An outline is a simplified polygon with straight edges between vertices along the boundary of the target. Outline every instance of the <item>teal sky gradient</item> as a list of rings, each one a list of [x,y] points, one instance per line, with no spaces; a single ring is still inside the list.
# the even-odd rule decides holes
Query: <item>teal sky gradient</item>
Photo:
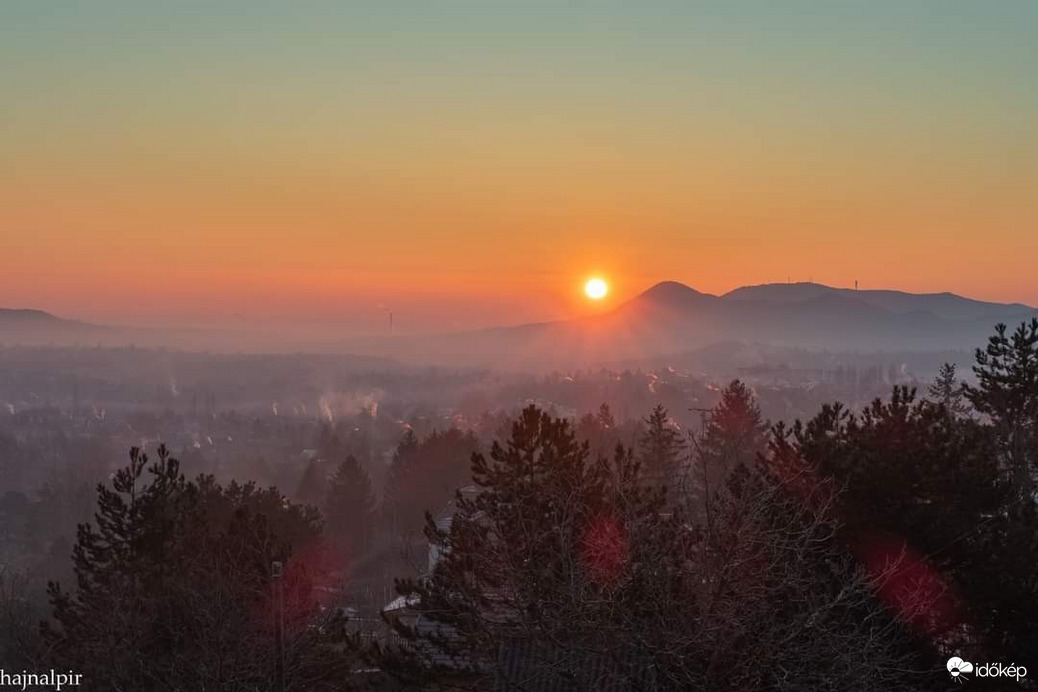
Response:
[[[168,258],[171,271],[219,287],[209,255],[224,256],[233,295],[220,311],[264,301],[248,282],[275,283],[291,297],[275,309],[287,312],[325,290],[329,304],[411,300],[415,284],[443,283],[437,305],[463,300],[463,280],[516,305],[517,319],[572,313],[567,291],[588,271],[601,269],[626,278],[620,296],[657,279],[676,278],[710,291],[792,275],[847,284],[853,275],[912,290],[953,290],[993,299],[1038,302],[1038,286],[1021,258],[1038,250],[1034,193],[1038,179],[1038,2],[425,2],[7,2],[0,4],[0,153],[8,212],[0,211],[0,265],[11,263],[0,290],[22,303],[104,318],[118,313],[114,302],[82,296],[36,278],[46,265],[102,283],[125,257]],[[189,296],[155,293],[159,312],[187,314]],[[563,235],[566,259],[538,259]],[[756,249],[775,257],[774,271],[744,256]],[[943,272],[927,265],[937,247],[950,258]],[[680,251],[704,258],[701,265],[669,259]],[[154,234],[140,225],[150,212],[162,220]],[[435,308],[416,301],[413,310],[436,322]],[[66,249],[78,243],[97,246],[96,256]],[[460,256],[436,249],[448,245],[467,247]]]

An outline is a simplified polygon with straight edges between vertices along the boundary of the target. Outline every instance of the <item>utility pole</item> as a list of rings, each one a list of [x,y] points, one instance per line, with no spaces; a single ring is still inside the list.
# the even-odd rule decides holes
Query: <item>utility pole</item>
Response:
[[[273,594],[276,657],[275,662],[275,692],[285,692],[284,646],[284,602],[283,579],[283,566],[281,561],[274,561],[271,565],[271,575]]]

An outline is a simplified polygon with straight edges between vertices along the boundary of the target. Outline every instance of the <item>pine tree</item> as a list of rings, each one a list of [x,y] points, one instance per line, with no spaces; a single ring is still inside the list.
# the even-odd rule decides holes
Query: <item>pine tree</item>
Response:
[[[1038,534],[1033,518],[1006,511],[1019,506],[1010,471],[999,463],[998,426],[970,418],[949,416],[945,406],[917,400],[914,389],[896,386],[888,400],[877,399],[856,415],[837,404],[827,405],[812,419],[789,428],[777,425],[767,462],[771,472],[795,492],[804,479],[825,478],[843,490],[838,499],[842,538],[864,564],[881,569],[901,561],[908,571],[891,571],[890,585],[901,588],[891,601],[892,608],[925,635],[921,644],[936,640],[965,657],[985,655],[995,659],[1015,660],[1027,656],[1038,644],[1033,622],[1038,618],[1038,596],[1034,580],[1034,565],[1038,558]],[[933,653],[933,664],[940,665],[940,651]]]
[[[324,460],[320,458],[315,458],[308,461],[297,487],[295,494],[295,499],[300,502],[315,507],[321,507],[327,493],[328,485],[328,479]]]
[[[767,449],[768,435],[768,425],[762,418],[759,407],[751,390],[739,380],[733,380],[722,392],[721,400],[710,412],[705,430],[697,443],[691,476],[692,500],[709,520],[709,506],[713,493],[724,484],[730,473],[740,466],[750,469],[755,469],[757,456]]]
[[[408,479],[412,474],[419,445],[419,440],[412,429],[408,428],[401,437],[394,452],[387,475],[383,496],[381,512],[393,536],[399,535],[405,526],[411,525],[406,507]]]
[[[650,415],[645,421],[646,429],[640,441],[639,459],[643,476],[653,483],[667,486],[674,491],[679,487],[684,470],[683,465],[684,444],[680,433],[671,425],[666,408],[660,404],[655,407]]]
[[[1038,317],[1028,323],[1022,323],[1011,335],[1007,335],[1005,324],[997,324],[995,336],[990,337],[986,349],[976,349],[974,370],[978,380],[977,387],[966,385],[965,394],[976,410],[990,418],[997,432],[1002,461],[1010,471],[1013,485],[1020,501],[1018,511],[1034,512],[1035,473],[1038,469]]]
[[[416,452],[419,446],[419,441],[417,436],[411,428],[407,428],[401,438],[394,453],[394,463],[397,463],[407,458],[411,455]]]
[[[346,552],[346,557],[354,557],[364,552],[370,544],[374,525],[375,505],[370,479],[353,455],[347,455],[330,478],[324,504],[325,532],[338,547]]]
[[[116,472],[110,488],[98,485],[97,529],[88,524],[79,526],[73,557],[77,586],[75,594],[64,592],[56,582],[49,585],[48,590],[54,609],[53,617],[61,629],[48,629],[46,633],[58,649],[58,655],[79,666],[89,678],[91,671],[122,682],[133,681],[139,686],[146,686],[149,674],[147,667],[155,662],[157,644],[150,635],[151,624],[158,617],[156,601],[138,595],[162,589],[168,575],[163,569],[184,515],[174,506],[190,501],[185,496],[187,488],[177,462],[161,447],[158,452],[158,459],[149,470],[153,481],[147,484],[142,476],[148,465],[148,456],[133,448],[128,466]]]
[[[964,385],[957,380],[955,364],[946,362],[941,366],[938,374],[928,390],[930,400],[943,405],[949,413],[955,416],[965,415],[968,411],[968,405],[965,399]]]
[[[596,412],[583,414],[577,422],[576,428],[579,440],[588,442],[592,455],[609,457],[612,453],[617,444],[621,442],[620,436],[621,432],[613,414],[608,404],[602,403]]]
[[[629,454],[621,453],[615,473],[603,460],[593,461],[587,442],[579,442],[569,423],[529,406],[513,424],[511,437],[505,445],[494,442],[488,458],[477,452],[472,457],[472,480],[480,492],[474,497],[458,494],[451,528],[443,529],[427,514],[426,536],[442,557],[429,579],[398,581],[397,591],[417,606],[425,625],[420,629],[398,620],[391,622],[402,636],[416,643],[405,650],[380,651],[378,663],[413,685],[445,672],[480,690],[489,684],[489,669],[500,645],[509,637],[520,636],[526,623],[538,631],[537,641],[557,641],[567,650],[584,638],[601,637],[602,598],[629,560],[624,519],[613,512],[607,499],[611,482],[627,489],[628,510],[639,506],[652,521],[655,505],[637,485],[636,463]],[[450,670],[443,671],[443,661],[451,661]]]
[[[73,668],[99,689],[259,689],[265,687],[274,670],[269,570],[273,560],[285,562],[284,585],[288,675],[307,681],[310,689],[319,689],[345,674],[340,656],[328,656],[317,640],[319,620],[311,584],[321,566],[303,556],[319,534],[320,519],[315,510],[292,504],[274,489],[261,490],[253,484],[221,486],[209,475],[187,482],[165,447],[159,447],[154,464],[138,448],[131,449],[129,464],[115,473],[111,487],[99,484],[96,524],[80,524],[73,554],[76,588],[69,592],[53,581],[48,587],[54,618],[43,628],[56,667]]]
[[[456,490],[468,484],[471,454],[480,446],[473,434],[451,428],[444,431],[435,430],[427,437],[419,442],[411,431],[406,432],[398,445],[388,476],[384,496],[383,513],[395,533],[418,532],[424,527],[423,518],[426,511],[436,512],[446,505]]]

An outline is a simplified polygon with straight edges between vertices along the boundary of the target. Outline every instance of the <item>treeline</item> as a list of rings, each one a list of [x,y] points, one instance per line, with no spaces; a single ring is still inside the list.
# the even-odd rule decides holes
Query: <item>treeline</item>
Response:
[[[441,557],[429,575],[398,582],[398,592],[411,606],[388,617],[405,644],[371,647],[370,659],[412,688],[533,689],[945,689],[950,680],[944,664],[950,657],[1027,665],[1038,651],[1038,617],[1036,475],[1038,468],[1038,320],[1009,333],[1002,325],[975,358],[976,385],[962,385],[949,365],[924,399],[904,386],[856,414],[834,403],[804,423],[764,425],[749,389],[734,381],[686,450],[657,410],[638,449],[618,446],[610,457],[594,454],[569,423],[531,407],[515,422],[509,438],[473,458],[473,480],[480,492],[461,496],[449,526],[429,520],[425,532]]]
[[[95,520],[80,526],[72,554],[75,582],[49,585],[50,612],[41,628],[19,604],[25,586],[0,575],[0,611],[4,618],[1,658],[7,669],[70,669],[84,673],[89,689],[278,690],[279,660],[286,689],[457,689],[546,690],[945,689],[950,679],[944,665],[949,657],[1031,666],[1038,644],[1038,517],[1035,482],[1038,469],[1038,327],[1038,320],[1009,333],[1003,326],[976,355],[974,385],[964,385],[950,365],[924,395],[903,386],[857,413],[834,402],[805,422],[768,424],[748,386],[733,381],[693,431],[680,429],[661,405],[641,425],[617,424],[608,408],[574,422],[528,406],[487,450],[458,430],[401,439],[377,503],[362,465],[330,435],[319,463],[299,481],[300,504],[272,488],[218,483],[206,474],[189,481],[163,448],[153,460],[134,449],[128,465],[98,489]],[[384,613],[386,631],[357,630],[350,612],[318,597],[331,592],[344,555],[370,555],[387,526],[396,533],[422,529],[430,547],[427,569],[396,581],[397,605]],[[278,656],[276,621],[284,622],[283,653]],[[271,579],[274,562],[285,565],[282,577]],[[444,515],[445,498],[462,486]]]

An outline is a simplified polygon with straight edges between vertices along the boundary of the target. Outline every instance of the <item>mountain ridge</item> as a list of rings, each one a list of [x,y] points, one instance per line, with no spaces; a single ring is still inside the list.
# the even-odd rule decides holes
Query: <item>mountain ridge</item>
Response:
[[[1021,303],[1003,303],[974,299],[950,292],[916,293],[892,289],[857,289],[834,287],[811,282],[783,283],[773,283],[739,287],[722,295],[721,300],[793,303],[821,295],[832,295],[850,298],[894,312],[906,313],[916,311],[927,311],[949,319],[963,319],[976,316],[980,317],[995,314],[1010,317],[1018,313],[1034,312],[1035,308]]]
[[[45,311],[31,308],[0,308],[0,321],[19,320],[27,320],[56,321],[61,322],[70,320],[65,320]]]
[[[265,352],[300,351],[384,356],[418,364],[507,369],[568,369],[684,352],[723,342],[757,343],[816,350],[838,349],[859,351],[972,349],[983,344],[999,321],[1012,325],[1038,314],[1038,310],[1023,304],[979,301],[947,292],[922,294],[880,289],[856,290],[811,283],[767,284],[741,287],[719,296],[703,292],[677,281],[662,281],[609,310],[572,319],[494,327],[450,333],[353,338],[337,337],[305,342],[277,335],[250,348]],[[200,350],[240,350],[248,335],[241,333],[195,332],[107,327],[58,318],[45,311],[0,309],[0,343],[93,343],[109,345],[144,344]]]
[[[608,311],[568,320],[492,328],[423,340],[423,354],[431,360],[450,360],[451,348],[467,353],[466,362],[487,365],[508,362],[521,365],[551,363],[561,366],[605,362],[685,351],[724,341],[755,342],[810,349],[903,350],[934,351],[951,347],[972,348],[983,344],[998,322],[1012,323],[1038,315],[1037,309],[1020,303],[993,303],[964,297],[949,292],[922,294],[880,289],[862,290],[838,288],[811,283],[744,286],[717,297],[676,281],[662,281]],[[485,350],[496,354],[490,359],[477,358]]]

